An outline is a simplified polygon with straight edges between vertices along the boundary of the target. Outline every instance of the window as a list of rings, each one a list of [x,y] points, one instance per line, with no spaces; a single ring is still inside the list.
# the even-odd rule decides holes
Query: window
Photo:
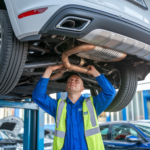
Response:
[[[122,111],[123,110],[116,112],[111,112],[111,121],[116,121],[123,120],[123,116]]]
[[[133,110],[132,107],[132,100],[128,106],[128,120],[133,120],[132,115]]]
[[[45,138],[50,139],[52,139],[53,141],[54,137],[54,133],[55,132],[51,131],[50,132],[46,134],[45,132]]]
[[[106,112],[102,112],[98,117],[98,122],[106,122]]]
[[[136,92],[134,97],[132,101],[131,101],[127,107],[127,120],[140,120],[144,119],[144,108],[143,99],[142,92],[140,91],[138,92]]]
[[[50,117],[48,113],[47,116],[47,124],[50,124],[50,118],[49,120]]]
[[[107,140],[109,128],[108,124],[107,126],[100,126],[100,130],[102,137],[103,140]]]
[[[133,108],[134,114],[134,120],[138,120],[138,114],[137,109],[137,105],[136,94],[133,99],[133,106],[134,110]]]
[[[147,104],[148,114],[148,119],[150,119],[150,100],[147,100]]]
[[[145,125],[147,124],[143,125],[145,124],[133,124],[140,129],[142,131],[150,138],[150,125]]]
[[[126,125],[116,124],[118,125],[113,125],[111,135],[111,140],[125,141],[126,136],[129,135],[138,136],[137,132],[133,129],[130,127]]]
[[[113,112],[114,118],[113,122],[114,121],[117,121],[117,112]]]
[[[4,140],[9,139],[7,135],[2,131],[0,131],[0,140]]]
[[[21,134],[18,134],[18,137],[21,139],[23,139],[23,134],[19,133]]]
[[[130,128],[131,134],[131,135],[136,136],[138,136],[136,131],[134,129]]]
[[[123,120],[122,111],[117,112],[119,113],[119,120]]]
[[[55,120],[54,117],[51,116],[51,124],[55,124]]]
[[[142,119],[144,119],[144,114],[143,105],[142,92],[138,92],[138,94],[137,92],[138,96],[139,110],[139,117],[140,121]]]

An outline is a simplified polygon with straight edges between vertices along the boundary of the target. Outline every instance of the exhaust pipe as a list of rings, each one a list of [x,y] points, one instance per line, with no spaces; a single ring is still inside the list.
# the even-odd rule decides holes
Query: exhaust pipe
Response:
[[[25,68],[24,66],[25,69],[34,68],[45,68],[49,66],[52,66],[62,64],[60,63],[58,64],[57,60],[56,62],[47,61],[44,61],[42,62],[34,62],[25,64]]]
[[[51,66],[58,65],[63,63],[59,57],[57,56],[53,56],[48,59],[50,60],[39,60],[38,62],[38,59],[33,57],[28,58],[31,60],[36,60],[33,62],[26,63],[24,68],[26,69],[33,68],[45,68],[49,66]],[[84,59],[77,56],[72,56],[70,57],[69,58],[69,62],[73,64],[81,66],[85,64],[86,62]],[[47,59],[47,58],[48,57],[44,58]]]
[[[87,67],[83,67],[76,65],[70,63],[68,57],[73,54],[78,54],[80,52],[84,52],[92,50],[96,50],[100,48],[102,48],[94,45],[84,44],[83,45],[77,46],[75,47],[64,51],[62,55],[62,61],[64,65],[67,69],[72,70],[79,72],[84,73],[86,74],[88,71]],[[112,62],[119,61],[125,58],[127,54],[122,53],[118,53],[121,55],[117,55],[119,56],[112,59],[111,58],[110,63],[111,61],[112,60]],[[108,50],[110,51],[108,54],[107,50],[105,50],[107,55],[109,55],[114,51],[112,50]],[[101,53],[102,54],[105,52]]]
[[[72,48],[67,50],[63,52],[62,57],[62,61],[64,65],[64,67],[65,67],[69,70],[66,70],[66,71],[70,70],[71,72],[71,70],[76,71],[83,73],[84,73],[86,74],[88,70],[86,67],[82,67],[78,65],[71,64],[69,61],[69,56],[71,56],[73,54],[78,53],[82,51],[87,51],[91,50],[95,48],[95,45],[83,44],[83,45]],[[63,76],[63,73],[65,72],[61,72],[61,71],[57,73],[50,77],[50,80],[53,80]],[[81,63],[82,65],[85,63]]]
[[[95,45],[84,44],[79,46],[78,46],[67,50],[63,52],[62,57],[62,61],[64,65],[67,69],[72,70],[79,72],[84,73],[86,74],[88,70],[86,67],[83,67],[76,65],[70,63],[68,58],[70,55],[78,53],[82,51],[87,51],[91,50],[95,48]]]
[[[82,44],[84,45],[77,46],[70,49],[64,51],[62,55],[62,61],[64,65],[64,67],[65,67],[69,70],[71,70],[87,74],[88,70],[87,67],[83,67],[78,65],[71,64],[69,60],[69,56],[71,56],[73,54],[77,54],[81,52],[84,52],[92,50],[96,50],[97,48],[101,48],[99,47],[94,45],[86,44]],[[121,53],[122,54],[120,58],[120,56],[115,58],[115,59],[112,60],[115,61],[119,61],[125,58],[127,54]],[[54,77],[60,76],[61,72],[60,75],[58,72],[57,75]],[[111,52],[114,50],[110,50]]]
[[[90,24],[91,20],[83,18],[71,16],[67,16],[69,17],[66,17],[59,22],[56,26],[57,29],[70,30],[74,31],[78,31],[78,32],[83,30]]]

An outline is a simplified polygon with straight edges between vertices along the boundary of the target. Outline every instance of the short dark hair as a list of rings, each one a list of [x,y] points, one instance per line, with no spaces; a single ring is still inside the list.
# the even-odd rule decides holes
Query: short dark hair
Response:
[[[82,78],[78,75],[80,74],[75,73],[68,76],[68,80],[71,76],[76,75],[81,78],[82,81]]]
[[[84,87],[84,81],[83,80],[78,73],[74,73],[70,75],[67,80],[68,82],[68,80],[71,76],[76,75],[82,80],[83,84]]]

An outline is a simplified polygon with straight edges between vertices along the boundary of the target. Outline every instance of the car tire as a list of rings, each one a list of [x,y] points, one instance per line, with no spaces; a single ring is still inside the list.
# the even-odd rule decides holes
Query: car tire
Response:
[[[120,73],[121,83],[120,87],[114,99],[110,105],[109,105],[105,111],[106,112],[114,112],[122,110],[124,108],[130,103],[134,96],[136,91],[137,85],[137,77],[135,68],[131,66],[125,65],[124,66],[120,65],[122,66],[117,66],[117,70],[118,69]]]
[[[16,37],[13,31],[9,18],[7,11],[3,10],[0,10],[0,95],[6,94],[10,92],[16,85],[18,82],[22,74],[23,70],[26,60],[27,53],[28,47],[28,43],[24,42],[20,42]]]

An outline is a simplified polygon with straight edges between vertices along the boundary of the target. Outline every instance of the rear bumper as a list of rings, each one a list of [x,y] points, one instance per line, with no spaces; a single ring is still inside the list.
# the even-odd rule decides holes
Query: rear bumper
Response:
[[[42,28],[39,33],[39,34],[43,36],[54,35],[59,35],[76,38],[91,44],[98,45],[100,44],[107,47],[121,51],[128,54],[135,55],[140,58],[150,61],[150,29],[146,28],[145,27],[128,20],[119,17],[108,13],[96,10],[91,8],[75,5],[69,5],[64,7],[63,7],[56,12],[46,23]],[[73,31],[61,29],[56,28],[56,25],[67,16],[73,16],[82,18],[87,19],[91,21],[90,23],[84,30],[80,31]],[[101,35],[103,31],[104,35]],[[115,44],[113,46],[113,43],[117,43]],[[126,39],[128,39],[128,43],[127,41]]]
[[[147,44],[150,44],[150,29],[135,23],[126,19],[121,18],[115,15],[110,14],[103,11],[101,11],[90,8],[77,5],[68,5],[59,9],[45,24],[41,29],[39,33],[40,34],[45,36],[50,34],[53,35],[59,35],[71,37],[80,39],[81,38],[82,38],[88,34],[92,31],[96,29],[102,29],[117,33],[123,35],[137,40],[143,42]],[[72,16],[84,18],[92,20],[91,21],[91,22],[83,31],[79,32],[71,31],[67,30],[57,29],[56,26],[62,19],[66,17],[67,16]]]
[[[23,2],[19,0],[13,0],[9,1],[5,0],[5,1],[13,29],[16,35],[19,40],[24,41],[37,40],[41,38],[41,35],[48,34],[64,35],[73,37],[78,38],[82,38],[91,31],[95,29],[103,29],[111,31],[137,39],[146,43],[148,42],[149,35],[148,26],[145,29],[146,25],[144,23],[130,16],[126,15],[122,12],[119,12],[110,8],[98,5],[87,1],[81,0],[70,0],[72,1],[64,0],[58,0],[54,1],[44,0],[27,0]],[[70,15],[87,18],[91,19],[92,21],[88,27],[80,32],[63,31],[55,28],[56,25],[62,18]],[[30,16],[20,19],[18,19],[18,15],[25,12],[39,8],[46,8],[44,7],[49,7],[44,13],[36,15]],[[117,17],[122,15],[122,18]],[[128,20],[133,20],[133,23]]]

